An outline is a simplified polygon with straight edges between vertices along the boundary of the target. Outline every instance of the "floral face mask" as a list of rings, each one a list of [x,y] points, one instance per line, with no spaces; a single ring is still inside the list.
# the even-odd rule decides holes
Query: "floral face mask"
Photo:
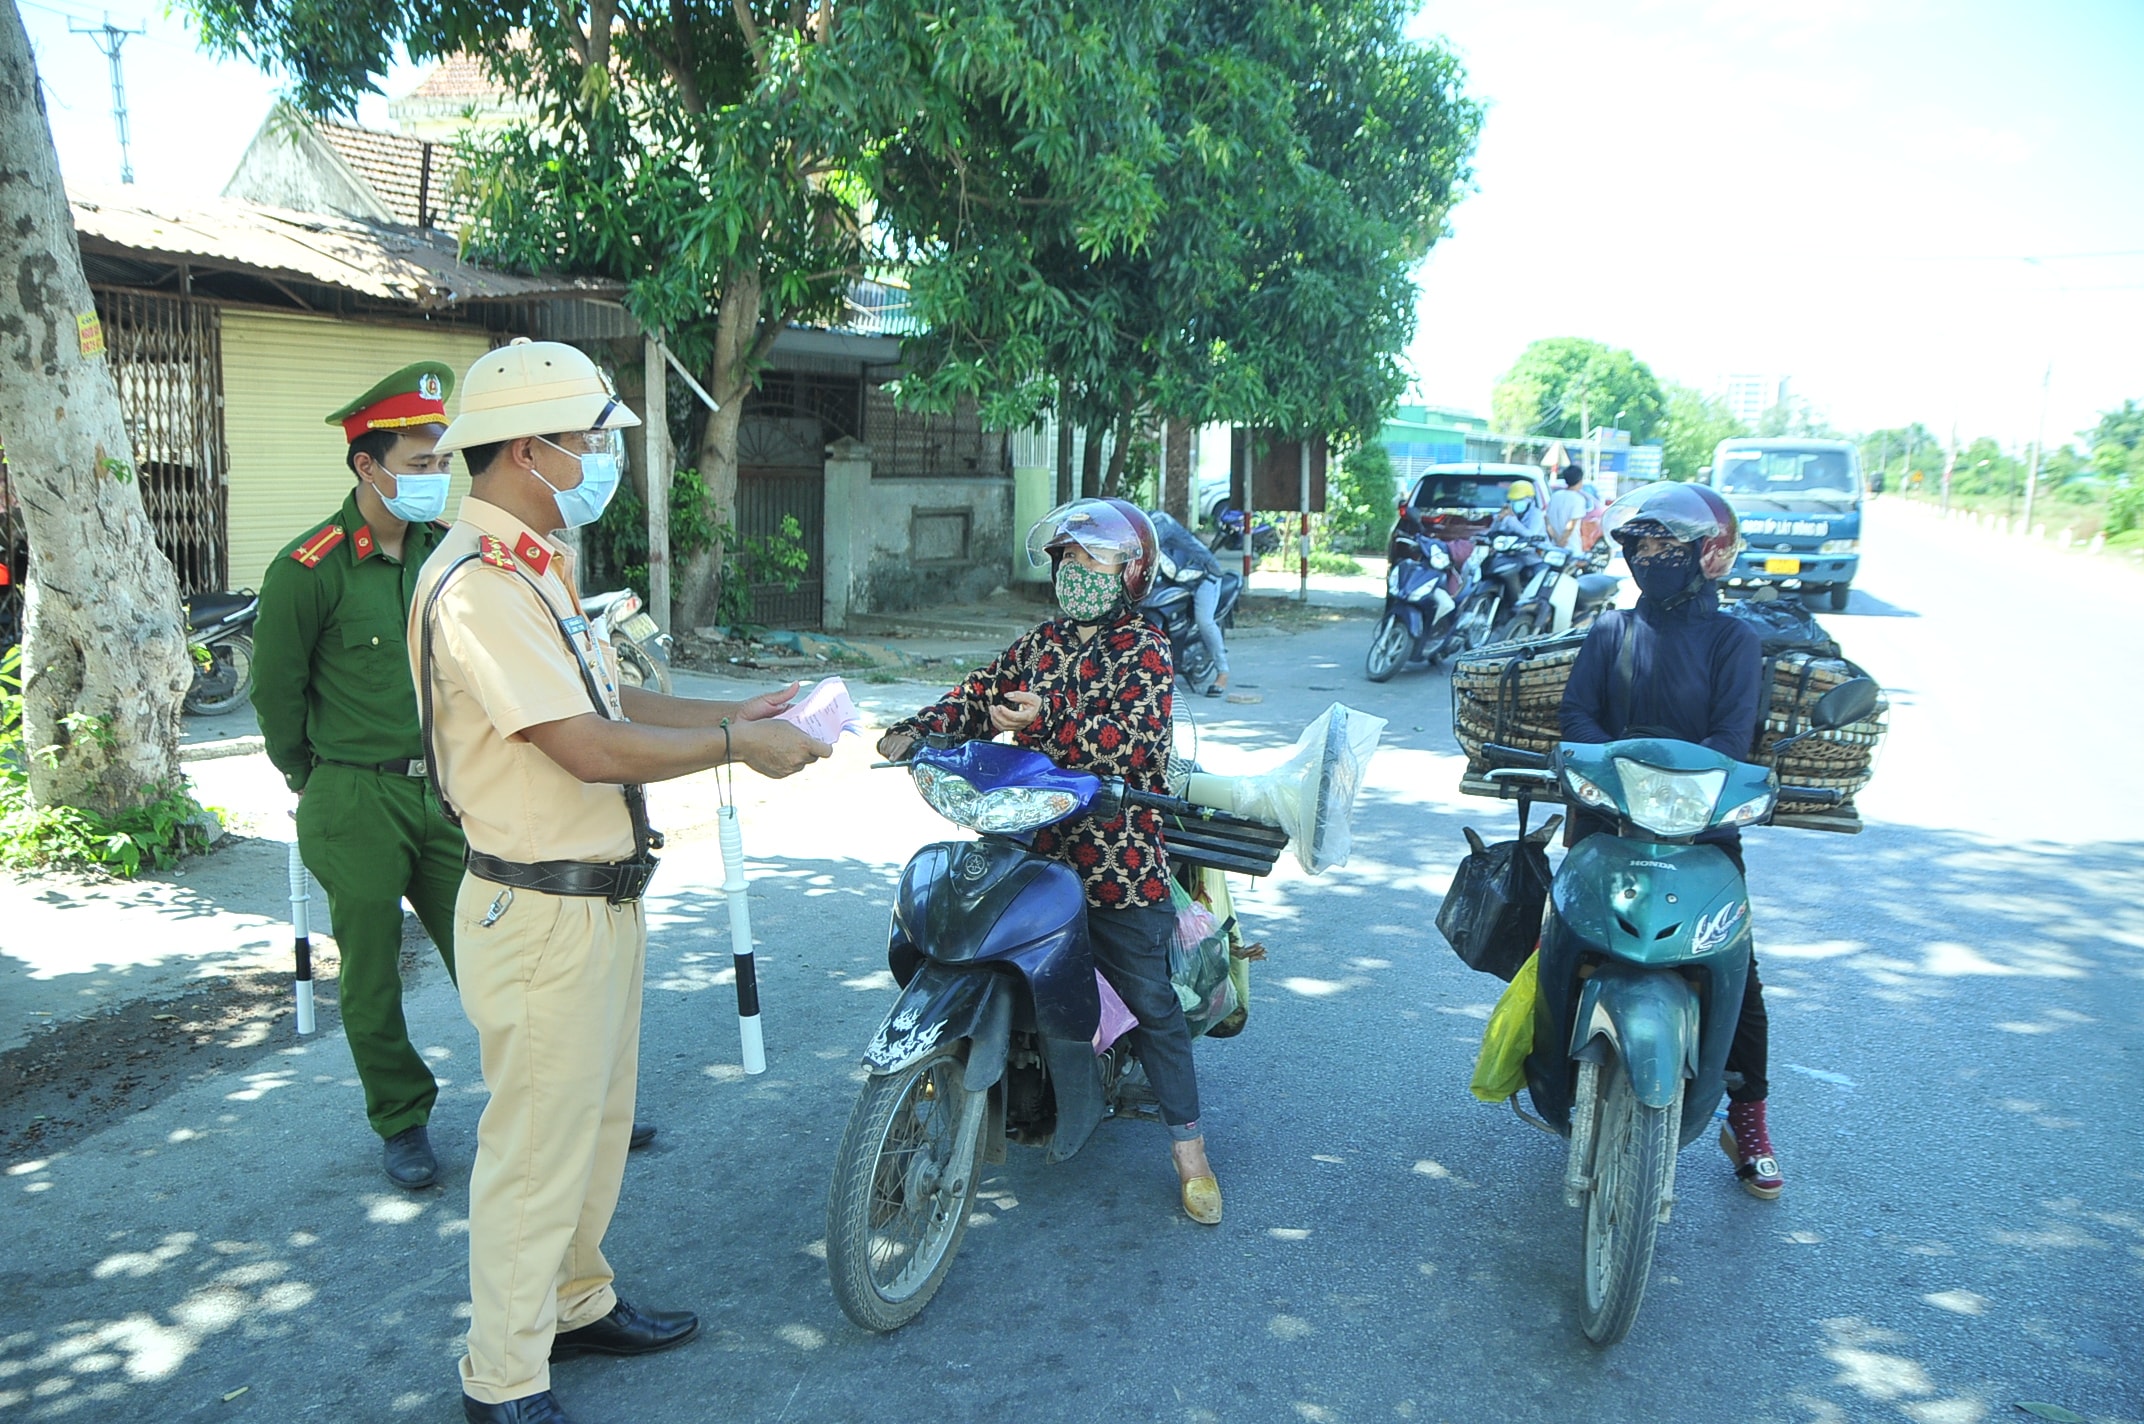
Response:
[[[1068,557],[1061,560],[1055,574],[1054,583],[1057,600],[1066,615],[1081,623],[1095,623],[1111,612],[1123,597],[1123,582],[1120,572],[1096,572]]]

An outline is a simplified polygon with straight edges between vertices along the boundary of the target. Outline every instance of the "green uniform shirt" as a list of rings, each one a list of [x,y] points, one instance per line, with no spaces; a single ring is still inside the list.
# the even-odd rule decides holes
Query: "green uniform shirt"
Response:
[[[365,766],[423,755],[417,705],[405,642],[410,606],[421,566],[446,531],[428,523],[409,525],[399,561],[380,552],[352,491],[334,519],[308,532],[280,552],[264,576],[256,625],[253,701],[267,754],[293,790],[303,790],[316,762],[331,761]]]

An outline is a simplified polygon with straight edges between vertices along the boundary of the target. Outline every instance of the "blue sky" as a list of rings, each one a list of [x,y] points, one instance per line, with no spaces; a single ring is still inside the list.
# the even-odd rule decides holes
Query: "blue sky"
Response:
[[[2050,361],[2049,442],[2062,439],[2144,386],[2144,0],[1865,0],[1592,0],[1431,0],[1416,30],[1448,37],[1489,109],[1471,193],[1424,269],[1421,331],[1409,357],[1425,397],[1485,410],[1491,383],[1531,339],[1568,333],[1628,346],[1665,378],[1716,389],[1733,372],[1776,372],[1841,426],[1861,429],[1913,420],[2018,444],[2031,440]],[[114,20],[148,28],[125,47],[135,169],[143,191],[206,195],[219,189],[267,111],[276,84],[246,65],[207,60],[183,20],[144,0],[115,0]],[[118,176],[106,63],[90,42],[67,28],[105,13],[81,0],[19,0],[48,90],[55,139],[70,183],[113,184]],[[404,71],[386,80],[396,94],[416,81]],[[384,125],[382,102],[363,116]]]

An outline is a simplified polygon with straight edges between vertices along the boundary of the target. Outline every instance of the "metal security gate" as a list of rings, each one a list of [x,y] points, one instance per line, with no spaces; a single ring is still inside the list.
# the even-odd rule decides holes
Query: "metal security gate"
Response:
[[[755,579],[751,587],[754,622],[775,628],[818,629],[823,617],[824,505],[824,468],[804,466],[741,466],[738,475],[737,526],[743,539],[781,538],[785,516],[796,520],[796,536],[810,560],[793,591],[778,583]]]
[[[220,324],[217,307],[205,301],[113,288],[94,289],[112,370],[134,453],[144,504],[160,547],[173,564],[182,596],[224,590],[228,574],[227,492],[229,460],[224,437]]]

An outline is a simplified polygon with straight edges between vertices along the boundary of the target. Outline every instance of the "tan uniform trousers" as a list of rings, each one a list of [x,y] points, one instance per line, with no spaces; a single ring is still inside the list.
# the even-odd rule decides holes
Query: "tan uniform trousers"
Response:
[[[634,1112],[645,948],[642,906],[517,889],[504,913],[488,928],[481,923],[503,888],[472,875],[464,877],[456,905],[459,988],[466,1014],[479,1032],[482,1073],[491,1098],[481,1117],[470,1191],[471,1325],[460,1369],[464,1393],[483,1403],[500,1403],[550,1389],[548,1359],[555,1332],[590,1324],[614,1308],[613,1272],[599,1249],[620,1193]]]

